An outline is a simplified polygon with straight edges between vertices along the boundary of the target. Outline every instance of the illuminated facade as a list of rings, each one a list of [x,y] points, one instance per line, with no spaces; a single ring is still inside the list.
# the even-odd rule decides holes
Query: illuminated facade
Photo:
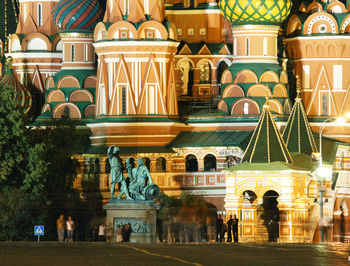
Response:
[[[17,31],[9,37],[9,54],[14,60],[13,67],[18,80],[30,86],[31,92],[39,92],[45,98],[37,124],[42,125],[54,118],[65,116],[81,120],[91,132],[91,146],[82,156],[77,156],[82,166],[73,186],[92,196],[97,190],[103,194],[102,204],[109,200],[109,166],[106,154],[108,145],[119,145],[122,159],[143,157],[155,181],[166,194],[177,196],[185,191],[202,197],[216,206],[219,213],[235,213],[242,222],[239,229],[242,241],[312,242],[318,240],[319,205],[313,201],[318,195],[318,183],[312,168],[298,163],[301,159],[313,166],[312,155],[318,151],[311,129],[317,133],[324,119],[345,115],[348,111],[349,75],[346,75],[348,60],[347,52],[348,6],[338,1],[324,3],[319,1],[292,7],[291,1],[177,0],[140,0],[130,1],[120,0],[34,1],[20,0]],[[324,135],[344,142],[324,141],[323,165],[333,170],[333,178],[328,176],[325,181],[327,202],[324,207],[324,215],[343,227],[347,220],[347,201],[349,177],[349,123],[341,128],[333,123],[324,130]],[[346,241],[348,234],[335,227],[327,240]],[[301,77],[300,96],[296,94],[295,77]],[[274,228],[265,225],[269,216],[274,222]],[[271,206],[266,206],[270,197],[274,200]]]

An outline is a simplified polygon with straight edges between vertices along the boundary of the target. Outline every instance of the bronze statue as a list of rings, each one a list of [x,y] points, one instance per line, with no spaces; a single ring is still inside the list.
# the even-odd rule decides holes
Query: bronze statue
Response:
[[[139,158],[137,161],[138,167],[131,169],[132,167],[130,163],[130,159],[128,158],[126,163],[126,167],[128,171],[129,177],[132,182],[129,186],[129,190],[130,194],[133,199],[146,200],[151,200],[159,195],[159,187],[155,184],[154,184],[151,176],[149,171],[145,165],[142,158]]]
[[[121,161],[118,155],[119,147],[114,146],[110,146],[107,152],[107,153],[109,160],[109,161],[111,168],[110,172],[111,178],[111,198],[114,199],[120,199],[125,193],[126,199],[131,199],[127,186],[123,172],[123,169]],[[122,184],[121,185],[121,191],[119,195],[114,197],[115,185],[118,183]]]

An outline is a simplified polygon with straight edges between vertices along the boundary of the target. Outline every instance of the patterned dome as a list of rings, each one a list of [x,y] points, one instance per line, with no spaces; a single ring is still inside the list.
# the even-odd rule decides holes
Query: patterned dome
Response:
[[[13,71],[12,64],[12,59],[10,56],[7,60],[6,66],[6,70],[4,75],[0,82],[0,86],[7,86],[11,88],[16,91],[15,95],[17,104],[19,106],[25,107],[24,108],[26,115],[30,110],[32,106],[32,97],[28,89],[19,82],[16,78]]]
[[[92,30],[98,22],[102,21],[104,13],[103,9],[100,5],[98,0],[60,0],[58,4],[55,7],[52,12],[54,22],[58,28],[63,30],[76,29],[83,29]]]
[[[286,19],[290,12],[292,3],[291,0],[220,0],[219,5],[221,10],[221,14],[229,21],[236,25],[254,24],[267,25],[279,25]]]

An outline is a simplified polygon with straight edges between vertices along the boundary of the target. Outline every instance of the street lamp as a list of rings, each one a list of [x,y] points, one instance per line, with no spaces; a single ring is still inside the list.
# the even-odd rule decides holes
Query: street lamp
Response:
[[[346,122],[346,118],[350,119],[350,113],[348,113],[343,117],[336,118],[332,117],[327,119],[323,121],[320,127],[319,136],[319,150],[320,154],[319,159],[319,167],[317,170],[317,174],[319,178],[318,177],[320,196],[320,203],[319,201],[320,207],[320,222],[321,220],[320,227],[320,234],[321,242],[324,242],[323,235],[323,204],[324,206],[323,199],[323,193],[324,193],[326,189],[323,185],[325,169],[323,169],[322,154],[322,133],[324,128],[328,126],[327,122],[334,121],[335,121],[337,125],[344,125]]]

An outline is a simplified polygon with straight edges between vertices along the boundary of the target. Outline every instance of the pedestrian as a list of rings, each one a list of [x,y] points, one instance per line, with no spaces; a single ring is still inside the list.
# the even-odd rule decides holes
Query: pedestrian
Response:
[[[222,242],[223,236],[223,218],[222,220],[220,213],[217,218],[216,227],[217,231],[216,240],[218,242]]]
[[[106,229],[104,224],[102,224],[99,226],[98,233],[98,241],[101,242],[105,242],[106,240]]]
[[[227,230],[227,224],[225,223],[223,223],[222,236],[222,241],[220,242],[225,242],[225,237]]]
[[[127,225],[125,223],[122,227],[121,231],[122,237],[122,242],[127,242],[127,227],[126,229]]]
[[[113,236],[114,234],[112,224],[108,224],[107,228],[106,229],[106,241],[111,242],[113,241]]]
[[[128,223],[126,229],[126,242],[130,242],[130,238],[132,230],[131,225],[132,224]]]
[[[227,238],[227,242],[232,242],[232,229],[233,219],[231,214],[229,217],[229,220],[227,222],[227,234],[228,232]]]
[[[64,216],[62,213],[59,218],[58,218],[56,222],[58,237],[58,241],[62,242],[64,241],[65,233],[65,227],[66,223],[65,222]]]
[[[73,242],[73,238],[75,226],[75,224],[71,216],[68,216],[68,220],[66,221],[67,237],[67,238],[69,242]]]
[[[117,236],[116,241],[118,242],[122,242],[123,238],[122,240],[122,230],[121,225],[118,225],[116,232]]]
[[[238,226],[239,220],[236,216],[236,214],[234,214],[233,217],[232,230],[234,241],[234,242],[238,242]]]

